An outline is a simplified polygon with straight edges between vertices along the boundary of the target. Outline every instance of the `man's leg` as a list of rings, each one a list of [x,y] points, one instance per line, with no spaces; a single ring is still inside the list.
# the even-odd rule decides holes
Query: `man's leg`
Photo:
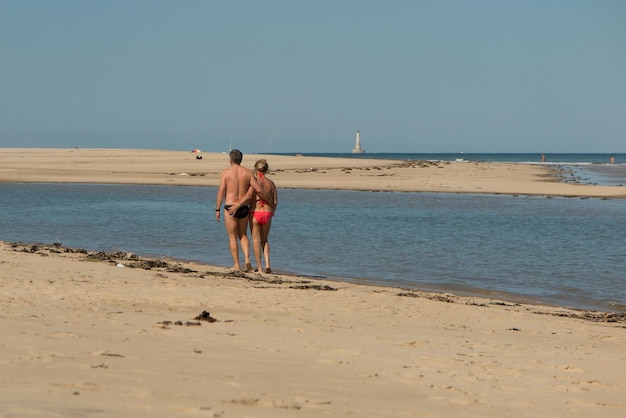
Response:
[[[253,270],[250,261],[250,243],[247,234],[248,217],[244,217],[246,218],[237,219],[238,227],[238,237],[240,241],[244,256],[245,266],[245,270],[248,271]]]
[[[229,249],[231,253],[234,263],[233,269],[240,270],[238,240],[237,242],[239,229],[237,219],[225,213],[224,219],[224,223],[226,230],[228,234],[229,242]]]

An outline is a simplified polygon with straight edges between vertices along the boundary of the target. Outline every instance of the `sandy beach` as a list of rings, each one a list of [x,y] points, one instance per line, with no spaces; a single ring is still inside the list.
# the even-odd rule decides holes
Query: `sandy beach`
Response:
[[[626,415],[626,379],[623,374],[626,357],[626,315],[592,312],[447,294],[417,292],[285,275],[232,272],[219,267],[161,259],[142,259],[128,253],[105,254],[51,245],[17,244],[0,241],[0,332],[0,417],[156,417],[187,416],[210,417],[503,417],[621,417]],[[516,194],[626,198],[625,188],[566,184],[555,181],[555,174],[549,166],[511,164],[402,162],[268,155],[272,176],[279,188],[302,188]],[[0,149],[0,182],[75,182],[218,186],[220,171],[229,164],[227,155],[168,151],[84,149]],[[244,166],[251,167],[259,155],[244,155]]]
[[[626,381],[622,373],[626,359],[626,323],[623,315],[587,312],[450,295],[406,292],[397,289],[275,275],[233,274],[216,267],[171,261],[135,259],[131,254],[108,254],[71,251],[62,247],[1,244],[0,249],[0,282],[2,286],[0,416],[38,417],[43,416],[119,417],[180,416],[237,417],[429,417],[452,416],[620,417],[626,415]]]
[[[258,158],[266,158],[269,163],[272,177],[280,188],[327,189],[464,193],[490,193],[527,195],[601,197],[626,198],[626,189],[618,186],[601,186],[574,184],[559,182],[554,169],[546,165],[464,162],[405,162],[390,160],[354,159],[244,154],[243,165],[251,169]],[[62,182],[85,183],[124,183],[170,185],[218,186],[220,172],[229,165],[228,155],[220,153],[194,153],[178,151],[108,149],[30,149],[0,148],[0,182]]]

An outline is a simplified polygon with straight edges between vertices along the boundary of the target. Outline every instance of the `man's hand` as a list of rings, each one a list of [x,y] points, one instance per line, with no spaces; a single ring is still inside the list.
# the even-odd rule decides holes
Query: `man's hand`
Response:
[[[234,216],[237,211],[240,207],[238,204],[234,204],[227,211],[230,216]]]

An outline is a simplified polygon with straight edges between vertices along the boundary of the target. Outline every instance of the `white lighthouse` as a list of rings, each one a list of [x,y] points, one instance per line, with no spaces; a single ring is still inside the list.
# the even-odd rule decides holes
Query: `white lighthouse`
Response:
[[[352,150],[352,153],[364,153],[365,151],[361,148],[360,133],[357,129],[356,136],[356,142],[355,149]]]

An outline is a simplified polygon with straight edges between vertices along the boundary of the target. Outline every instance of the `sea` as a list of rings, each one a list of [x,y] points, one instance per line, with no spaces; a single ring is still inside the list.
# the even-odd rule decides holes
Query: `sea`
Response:
[[[575,198],[537,196],[281,189],[279,183],[279,204],[270,235],[272,269],[276,272],[355,283],[388,286],[417,291],[431,291],[591,310],[626,312],[626,199]],[[166,257],[227,267],[232,266],[224,225],[214,219],[215,187],[37,183],[0,183],[0,239],[9,242],[34,243],[60,243],[69,247],[100,251],[124,251],[155,258]],[[616,186],[626,185],[626,154],[613,154],[616,163],[609,164],[610,154],[546,154],[542,163],[540,154],[463,154],[305,154],[313,156],[405,160],[477,161],[551,165],[564,169],[563,181]]]

